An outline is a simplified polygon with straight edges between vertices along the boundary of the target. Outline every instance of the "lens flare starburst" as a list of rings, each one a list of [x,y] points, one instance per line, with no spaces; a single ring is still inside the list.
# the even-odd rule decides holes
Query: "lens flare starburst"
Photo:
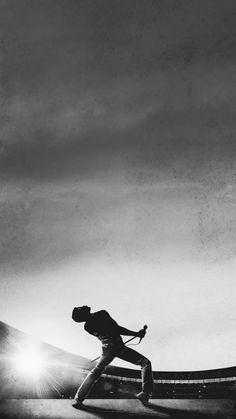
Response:
[[[65,365],[57,360],[48,349],[48,348],[36,341],[29,339],[22,339],[21,341],[17,341],[14,345],[15,349],[8,358],[11,365],[11,374],[15,377],[15,381],[21,390],[21,394],[34,394],[34,397],[48,397],[48,395],[61,397],[61,393],[64,389],[62,382],[62,372],[65,367]]]
[[[23,350],[22,350],[14,356],[14,362],[17,370],[19,374],[23,375],[31,379],[36,380],[44,373],[46,365],[46,361],[37,349],[38,348],[30,347]]]

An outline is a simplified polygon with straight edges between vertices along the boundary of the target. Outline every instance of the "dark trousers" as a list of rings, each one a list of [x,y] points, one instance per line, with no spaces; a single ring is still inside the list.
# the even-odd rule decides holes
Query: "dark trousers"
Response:
[[[105,367],[116,357],[129,362],[133,364],[140,365],[141,367],[142,389],[145,393],[150,394],[153,392],[153,382],[152,369],[151,362],[145,357],[136,351],[124,345],[103,345],[102,350],[102,354],[98,361],[97,365],[91,370],[78,389],[75,398],[82,401],[88,394],[97,380],[99,379]]]

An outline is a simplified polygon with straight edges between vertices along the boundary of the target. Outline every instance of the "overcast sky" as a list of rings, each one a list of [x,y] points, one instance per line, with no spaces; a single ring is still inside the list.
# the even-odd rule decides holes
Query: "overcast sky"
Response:
[[[76,305],[90,304],[95,311],[105,307],[122,326],[137,329],[148,323],[148,333],[139,350],[152,359],[155,370],[201,369],[235,365],[236,233],[236,120],[235,116],[236,102],[236,3],[232,0],[171,0],[165,1],[127,0],[66,0],[0,0],[1,102],[0,149],[0,234],[1,290],[0,319],[42,339],[79,354],[95,358],[101,349],[99,343],[71,320],[71,310]]]

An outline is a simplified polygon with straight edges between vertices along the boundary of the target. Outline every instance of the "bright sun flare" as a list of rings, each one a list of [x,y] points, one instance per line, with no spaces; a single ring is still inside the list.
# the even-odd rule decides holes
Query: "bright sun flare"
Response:
[[[21,352],[14,357],[14,363],[15,361],[17,371],[22,375],[26,376],[32,379],[37,379],[41,376],[44,371],[45,365],[45,361],[41,355],[36,349],[32,348],[31,348]]]

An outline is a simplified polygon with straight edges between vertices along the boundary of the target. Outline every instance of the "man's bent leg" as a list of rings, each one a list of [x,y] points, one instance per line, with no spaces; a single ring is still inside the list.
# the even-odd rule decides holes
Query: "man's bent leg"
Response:
[[[143,394],[150,395],[152,394],[154,385],[153,380],[152,369],[151,362],[145,357],[136,351],[130,348],[126,347],[126,348],[122,353],[117,355],[120,359],[130,362],[134,364],[142,366],[141,367],[142,389]]]
[[[74,398],[75,404],[78,400],[78,402],[82,402],[86,397],[89,393],[96,382],[100,377],[104,369],[114,358],[112,351],[110,351],[106,349],[107,350],[103,350],[103,352],[97,364],[88,374],[78,389]]]

